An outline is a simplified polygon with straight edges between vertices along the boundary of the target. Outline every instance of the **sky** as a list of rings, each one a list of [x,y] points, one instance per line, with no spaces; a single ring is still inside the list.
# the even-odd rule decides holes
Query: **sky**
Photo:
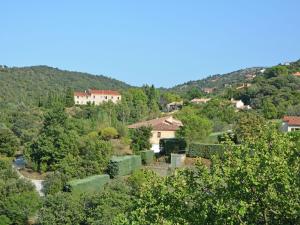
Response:
[[[271,66],[279,63],[298,60],[300,56],[300,19],[299,14],[300,0],[190,0],[153,0],[149,1],[135,0],[112,0],[108,1],[100,0],[50,0],[46,1],[30,0],[22,1],[18,0],[0,1],[0,65],[17,66],[46,65],[68,70],[84,72],[112,77],[134,85],[153,84],[157,87],[168,87],[192,80],[200,79],[209,75],[226,73],[240,69],[255,66]]]

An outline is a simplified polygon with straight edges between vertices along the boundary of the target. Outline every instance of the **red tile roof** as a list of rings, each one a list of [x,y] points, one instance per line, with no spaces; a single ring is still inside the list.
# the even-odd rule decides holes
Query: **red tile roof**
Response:
[[[292,75],[299,77],[300,77],[300,72],[297,72]]]
[[[88,93],[84,92],[74,92],[74,96],[88,96]]]
[[[285,122],[290,126],[300,126],[300,116],[284,116],[283,119],[284,123]]]
[[[128,126],[128,128],[135,129],[144,126],[151,126],[153,130],[160,131],[175,131],[179,129],[182,125],[181,121],[175,119],[174,120],[172,116],[166,116],[168,117],[164,117],[146,121],[142,122],[139,122]]]
[[[99,90],[89,89],[89,93],[91,94],[106,95],[119,95],[121,94],[117,91],[109,90]]]

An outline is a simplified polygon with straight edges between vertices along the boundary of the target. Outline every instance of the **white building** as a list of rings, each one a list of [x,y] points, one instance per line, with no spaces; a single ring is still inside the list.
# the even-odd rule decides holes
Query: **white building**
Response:
[[[236,109],[241,110],[247,110],[251,109],[251,106],[247,105],[246,106],[242,100],[234,100],[232,97],[231,102],[235,107]]]
[[[299,131],[300,131],[300,117],[298,116],[284,116],[282,125],[282,129],[284,132]]]
[[[104,102],[113,101],[111,102],[116,103],[121,100],[121,95],[119,92],[110,90],[94,90],[90,89],[84,92],[74,92],[74,101],[76,105],[85,105],[89,103],[92,104],[99,105]]]

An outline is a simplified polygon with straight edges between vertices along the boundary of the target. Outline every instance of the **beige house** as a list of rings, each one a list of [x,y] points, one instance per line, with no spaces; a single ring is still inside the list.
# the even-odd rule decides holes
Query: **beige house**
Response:
[[[195,104],[199,104],[206,103],[212,99],[210,98],[195,98],[190,101],[190,102]]]
[[[150,142],[152,145],[151,151],[152,150],[156,153],[157,153],[161,150],[159,150],[159,145],[160,139],[165,138],[175,138],[175,134],[178,129],[182,126],[183,126],[181,121],[175,119],[171,116],[167,116],[165,117],[159,118],[147,121],[141,122],[136,123],[128,126],[129,129],[134,129],[139,128],[143,126],[148,126],[152,127],[152,137],[150,138]]]
[[[284,132],[299,131],[300,131],[300,117],[298,116],[284,116],[283,118],[282,129]]]
[[[96,90],[90,89],[84,92],[74,92],[74,101],[76,105],[86,105],[89,103],[97,105],[99,105],[104,102],[113,101],[111,102],[116,103],[121,100],[121,95],[119,92],[110,90]]]

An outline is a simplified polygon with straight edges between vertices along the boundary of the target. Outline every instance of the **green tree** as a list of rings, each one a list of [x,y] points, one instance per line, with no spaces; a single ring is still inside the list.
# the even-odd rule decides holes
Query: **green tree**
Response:
[[[66,107],[70,107],[74,106],[75,102],[74,101],[74,90],[72,88],[68,88],[66,92],[65,101],[65,105]]]
[[[0,128],[0,154],[2,154],[8,156],[13,156],[20,146],[20,144],[19,140],[10,129],[6,128]]]
[[[151,148],[150,139],[152,135],[152,128],[143,126],[144,127],[141,127],[136,129],[132,129],[130,130],[131,146],[130,144],[131,150],[132,148],[134,152],[138,152],[144,150],[150,149]]]

